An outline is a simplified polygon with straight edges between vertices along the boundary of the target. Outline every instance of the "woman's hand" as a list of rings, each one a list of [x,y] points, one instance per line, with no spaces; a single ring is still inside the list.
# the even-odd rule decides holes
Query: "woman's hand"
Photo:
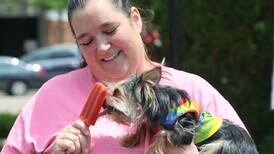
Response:
[[[199,154],[198,150],[195,144],[193,142],[189,145],[187,145],[182,148],[177,148],[173,145],[169,145],[167,149],[167,153],[170,154]]]
[[[80,120],[78,120],[72,124],[67,126],[58,133],[58,135],[57,135],[53,145],[53,151],[51,151],[55,154],[68,154],[66,153],[73,154],[85,154],[89,153],[90,137],[90,132],[88,126],[87,126]]]

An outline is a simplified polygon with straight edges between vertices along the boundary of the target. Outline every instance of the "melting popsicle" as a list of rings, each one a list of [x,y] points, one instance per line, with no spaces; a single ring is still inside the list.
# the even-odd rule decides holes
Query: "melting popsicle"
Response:
[[[108,93],[108,91],[106,87],[101,83],[97,82],[98,83],[95,83],[94,87],[89,95],[84,107],[82,110],[81,115],[80,113],[80,118],[87,126],[94,125],[96,121],[101,108]]]

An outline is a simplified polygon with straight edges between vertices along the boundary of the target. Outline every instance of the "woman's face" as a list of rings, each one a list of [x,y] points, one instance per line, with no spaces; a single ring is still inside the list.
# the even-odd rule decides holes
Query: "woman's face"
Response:
[[[71,22],[74,29],[77,43],[78,43],[84,58],[87,62],[88,66],[96,78],[101,81],[116,81],[124,79],[128,77],[132,74],[140,73],[146,69],[145,51],[140,34],[142,27],[142,23],[139,12],[135,7],[131,8],[131,15],[129,18],[111,4],[110,0],[90,0],[83,9],[75,10],[72,15]]]

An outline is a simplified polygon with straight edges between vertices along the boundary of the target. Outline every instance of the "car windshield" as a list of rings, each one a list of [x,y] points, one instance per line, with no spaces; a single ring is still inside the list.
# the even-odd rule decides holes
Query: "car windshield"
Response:
[[[32,61],[33,60],[37,60],[48,59],[49,54],[48,53],[46,49],[42,49],[38,51],[35,51],[37,50],[32,51],[28,54],[24,55],[21,59],[25,61],[26,62]]]

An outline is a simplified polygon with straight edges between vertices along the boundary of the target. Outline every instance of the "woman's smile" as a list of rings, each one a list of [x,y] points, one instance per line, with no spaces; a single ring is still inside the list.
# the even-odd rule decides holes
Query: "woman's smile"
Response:
[[[116,52],[115,52],[111,55],[102,59],[103,62],[110,62],[116,58],[120,55],[121,51],[120,50]]]
[[[101,66],[104,71],[111,72],[111,73],[113,76],[117,75],[119,76],[127,71],[128,70],[124,67],[128,65],[127,61],[128,63],[127,57],[126,59],[122,50],[117,50],[119,51],[113,52],[102,57],[100,61]]]

